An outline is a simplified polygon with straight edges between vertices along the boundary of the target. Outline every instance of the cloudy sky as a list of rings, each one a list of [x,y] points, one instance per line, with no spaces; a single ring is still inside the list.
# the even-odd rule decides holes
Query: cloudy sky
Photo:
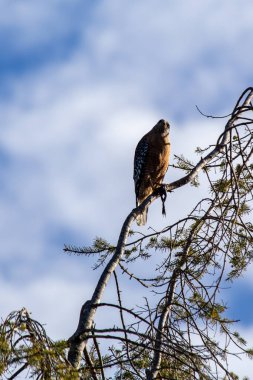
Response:
[[[82,257],[69,257],[62,252],[64,243],[79,245],[90,244],[97,234],[115,243],[122,221],[135,204],[132,171],[134,149],[139,139],[162,117],[171,122],[172,154],[183,154],[197,161],[194,151],[196,147],[212,144],[223,128],[221,123],[207,121],[195,110],[196,103],[206,113],[219,115],[230,112],[241,92],[252,83],[253,4],[251,0],[223,0],[189,1],[175,0],[107,0],[103,1],[59,0],[0,0],[0,207],[1,211],[0,226],[1,253],[0,258],[0,288],[1,295],[0,314],[3,318],[11,311],[26,306],[46,327],[52,338],[67,338],[74,332],[81,304],[90,296],[99,273],[91,270],[93,260]],[[238,327],[253,346],[253,270],[250,269],[229,294],[230,315],[241,320]],[[188,188],[187,200],[183,189],[167,201],[167,208],[173,210],[167,220],[160,221],[160,207],[153,206],[149,214],[149,224],[156,228],[158,223],[164,226],[189,210],[189,199],[195,200],[204,193],[205,189]],[[250,361],[232,362],[232,369],[243,376],[253,374],[253,366]],[[176,179],[176,173],[168,171],[167,182]]]

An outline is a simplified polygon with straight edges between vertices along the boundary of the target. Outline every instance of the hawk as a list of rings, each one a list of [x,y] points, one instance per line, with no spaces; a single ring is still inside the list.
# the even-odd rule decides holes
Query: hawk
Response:
[[[134,174],[133,176],[135,185],[136,203],[136,207],[139,205],[155,190],[161,186],[169,164],[170,144],[169,134],[170,132],[170,126],[168,122],[162,119],[145,135],[144,135],[137,145],[134,158]],[[146,208],[142,214],[137,216],[137,225],[146,225],[148,208]]]

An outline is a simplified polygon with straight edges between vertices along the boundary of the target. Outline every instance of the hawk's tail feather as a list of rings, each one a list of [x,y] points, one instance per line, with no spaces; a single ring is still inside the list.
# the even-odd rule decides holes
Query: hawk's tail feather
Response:
[[[143,213],[138,215],[136,218],[137,223],[140,227],[141,226],[145,225],[147,221],[148,207],[143,211]]]

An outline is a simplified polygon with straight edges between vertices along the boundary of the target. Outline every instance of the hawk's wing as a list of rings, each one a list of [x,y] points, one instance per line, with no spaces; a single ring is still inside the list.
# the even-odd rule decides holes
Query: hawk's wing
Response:
[[[134,162],[134,174],[133,176],[135,184],[135,189],[136,197],[138,198],[139,191],[141,180],[142,182],[143,173],[146,161],[147,154],[149,145],[145,135],[139,142],[137,146],[135,151]]]

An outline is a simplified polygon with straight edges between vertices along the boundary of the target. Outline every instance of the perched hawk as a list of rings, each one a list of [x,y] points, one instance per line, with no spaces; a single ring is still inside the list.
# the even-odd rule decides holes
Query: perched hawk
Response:
[[[136,206],[140,205],[153,191],[161,186],[164,177],[169,165],[170,143],[169,134],[170,130],[170,126],[168,122],[162,119],[146,134],[142,138],[136,147],[134,159],[134,176],[136,199]],[[144,212],[137,217],[137,225],[146,225],[148,208],[146,208]]]

